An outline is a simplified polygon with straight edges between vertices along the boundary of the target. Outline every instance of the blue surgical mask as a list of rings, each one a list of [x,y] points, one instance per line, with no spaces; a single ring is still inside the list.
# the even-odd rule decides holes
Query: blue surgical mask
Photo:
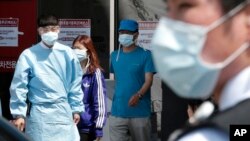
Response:
[[[74,49],[73,50],[74,52],[77,56],[80,62],[88,58],[87,51],[88,50]]]
[[[43,33],[41,36],[42,41],[46,43],[47,45],[52,46],[53,46],[56,41],[57,41],[58,37],[58,32],[54,32],[50,31],[50,32]]]
[[[210,64],[206,62],[201,59],[200,54],[204,46],[207,37],[207,33],[220,25],[241,10],[246,4],[245,3],[238,6],[231,11],[227,14],[207,27],[195,25],[167,18],[162,18],[160,21],[152,39],[153,57],[155,61],[155,65],[160,76],[165,83],[178,95],[185,98],[205,99],[209,97],[214,89],[217,82],[222,68],[223,68],[229,64],[234,60],[243,52],[249,47],[249,43],[244,44],[236,51],[222,62],[215,64]]]
[[[128,47],[134,43],[133,38],[135,36],[128,34],[120,34],[119,37],[119,43],[124,47]]]

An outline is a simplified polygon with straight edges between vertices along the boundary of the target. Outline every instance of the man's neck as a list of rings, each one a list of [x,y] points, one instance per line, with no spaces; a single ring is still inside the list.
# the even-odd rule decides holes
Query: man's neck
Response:
[[[136,47],[136,46],[137,45],[133,44],[128,47],[123,47],[122,50],[123,48],[123,52],[129,52],[133,51]]]
[[[53,47],[53,45],[49,45],[42,41],[42,42],[46,47],[51,48]]]

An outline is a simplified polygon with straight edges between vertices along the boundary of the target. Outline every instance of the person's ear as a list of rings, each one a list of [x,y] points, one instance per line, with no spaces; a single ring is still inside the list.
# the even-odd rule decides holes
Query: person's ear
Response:
[[[58,29],[58,33],[60,33],[60,26]]]
[[[37,27],[37,31],[40,36],[41,36],[42,32],[42,30],[40,26],[38,29]]]
[[[134,40],[138,39],[139,33],[140,32],[136,32],[134,35]]]

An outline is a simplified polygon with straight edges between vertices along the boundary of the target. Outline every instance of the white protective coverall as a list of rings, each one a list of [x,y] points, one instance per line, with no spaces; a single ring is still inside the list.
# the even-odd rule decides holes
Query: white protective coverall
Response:
[[[73,119],[72,113],[77,112],[81,112],[85,109],[82,102],[83,96],[80,83],[82,76],[82,71],[78,60],[71,48],[60,43],[56,42],[53,48],[48,48],[41,42],[23,51],[18,60],[10,89],[11,98],[10,101],[10,107],[11,113],[14,117],[20,115],[26,117],[26,126],[25,133],[35,141],[79,141],[79,134]],[[26,101],[27,97],[31,104],[30,114],[26,116],[27,106]]]

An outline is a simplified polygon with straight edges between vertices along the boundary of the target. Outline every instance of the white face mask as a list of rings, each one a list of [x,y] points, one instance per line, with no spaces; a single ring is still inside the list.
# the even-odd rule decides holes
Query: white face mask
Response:
[[[238,6],[231,11],[227,14],[207,27],[190,24],[175,20],[167,18],[162,18],[159,23],[152,40],[153,56],[155,61],[155,65],[158,71],[160,76],[165,83],[178,95],[182,97],[189,98],[199,98],[204,99],[209,97],[216,85],[221,69],[229,64],[243,52],[249,47],[249,42],[244,44],[236,51],[224,61],[216,64],[209,64],[203,61],[200,57],[200,53],[204,46],[208,32],[218,26],[241,10],[245,5],[245,3]]]
[[[118,39],[120,44],[124,47],[128,47],[134,43],[133,38],[135,36],[128,34],[121,34],[119,35],[119,39]]]
[[[88,58],[87,51],[88,50],[77,49],[73,49],[73,50],[77,56],[80,62]]]
[[[57,41],[58,37],[58,33],[56,32],[55,32],[49,31],[51,32],[43,33],[41,36],[42,41],[46,43],[47,45],[52,46],[53,46],[56,41]]]

